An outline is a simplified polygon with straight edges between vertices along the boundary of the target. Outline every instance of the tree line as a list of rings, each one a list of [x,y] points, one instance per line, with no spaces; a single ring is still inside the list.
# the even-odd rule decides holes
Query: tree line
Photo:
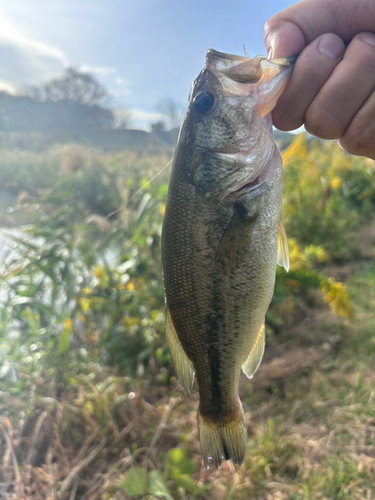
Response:
[[[43,84],[37,85],[29,85],[15,95],[11,95],[5,92],[0,92],[0,132],[62,132],[78,130],[121,130],[128,129],[131,124],[131,111],[121,110],[121,118],[119,118],[110,106],[110,95],[108,90],[91,74],[69,66],[62,75]],[[182,116],[182,107],[172,98],[166,98],[159,103],[156,108],[164,116],[159,122],[152,124],[152,131],[160,135],[169,130],[179,128]]]

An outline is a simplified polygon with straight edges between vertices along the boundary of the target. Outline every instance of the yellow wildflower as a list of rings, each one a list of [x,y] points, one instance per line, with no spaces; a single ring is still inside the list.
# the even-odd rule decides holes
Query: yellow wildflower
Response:
[[[87,312],[89,310],[90,306],[90,300],[86,298],[80,298],[79,301],[80,306],[82,311],[85,312]]]
[[[330,186],[331,184],[331,188],[335,190],[340,188],[342,183],[341,179],[338,177],[334,177],[331,181]]]
[[[135,287],[133,281],[129,281],[126,286],[126,289],[129,291],[133,291]]]
[[[351,318],[353,315],[353,308],[349,298],[348,292],[347,292],[343,283],[337,282],[332,278],[329,278],[327,282],[322,286],[323,297],[324,301],[328,303],[333,313],[341,316],[347,318]]]
[[[292,160],[298,162],[305,161],[308,155],[306,144],[306,137],[304,133],[300,133],[302,134],[297,135],[295,139],[292,143],[283,153],[283,161],[285,166]]]
[[[84,317],[79,311],[77,314],[78,319],[82,322],[85,323],[86,321],[85,315]]]
[[[108,286],[108,277],[106,272],[104,266],[96,266],[93,271],[94,276],[98,279],[100,284],[105,287]]]
[[[86,401],[84,405],[86,410],[87,410],[89,414],[93,414],[94,410],[94,406],[93,405],[90,401]]]
[[[66,331],[70,331],[72,327],[72,319],[70,318],[66,318],[65,321],[64,326],[64,330]]]

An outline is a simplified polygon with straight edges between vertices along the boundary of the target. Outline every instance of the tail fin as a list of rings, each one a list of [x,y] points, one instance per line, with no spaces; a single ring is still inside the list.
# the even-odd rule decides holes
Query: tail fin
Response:
[[[198,408],[198,428],[200,444],[205,466],[208,468],[208,457],[212,458],[213,462],[216,467],[220,467],[222,459],[231,460],[236,464],[241,465],[245,456],[247,445],[247,429],[245,424],[243,411],[241,406],[241,411],[235,420],[221,424],[215,423],[203,417]]]

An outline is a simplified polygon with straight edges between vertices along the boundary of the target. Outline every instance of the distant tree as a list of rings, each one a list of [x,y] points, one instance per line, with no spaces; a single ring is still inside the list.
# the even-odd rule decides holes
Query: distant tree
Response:
[[[131,124],[132,120],[132,112],[129,110],[122,108],[114,111],[115,123],[115,128],[118,130],[125,130],[129,128]]]
[[[163,133],[166,131],[165,124],[163,121],[161,121],[151,124],[152,133],[153,132],[157,134]]]
[[[56,125],[62,129],[82,129],[86,127],[100,129],[113,129],[115,122],[113,111],[104,106],[109,97],[108,93],[104,86],[92,75],[88,73],[82,72],[74,68],[67,68],[64,73],[60,77],[53,79],[42,85],[34,85],[26,87],[20,95],[24,97],[30,97],[33,102],[45,103],[46,106],[49,106],[50,116],[55,116]],[[47,122],[42,118],[42,107],[37,113],[36,121],[42,120],[45,127]],[[47,108],[43,108],[47,114]]]
[[[82,72],[71,67],[66,69],[63,75],[48,82],[41,86],[28,86],[25,90],[24,94],[38,101],[52,101],[56,102],[64,100],[68,100],[76,102],[80,104],[89,105],[96,105],[101,106],[108,100],[109,94],[105,88],[94,76],[89,73]]]
[[[180,127],[183,115],[184,109],[183,105],[172,98],[164,98],[157,106],[157,110],[164,115],[163,121],[166,129],[172,129]]]
[[[41,102],[45,100],[44,98],[44,94],[43,87],[36,85],[26,85],[19,93],[19,95],[29,97],[37,101]]]

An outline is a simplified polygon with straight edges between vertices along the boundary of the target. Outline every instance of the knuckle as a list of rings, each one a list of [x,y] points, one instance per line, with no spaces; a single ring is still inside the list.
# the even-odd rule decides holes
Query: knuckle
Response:
[[[319,65],[315,64],[311,60],[306,58],[301,63],[298,69],[300,76],[301,81],[303,81],[305,89],[311,89],[315,91],[315,92],[319,90],[326,81],[330,75],[332,71],[326,71],[326,69],[323,65]]]
[[[353,57],[357,57],[361,60],[362,64],[369,64],[373,65],[375,60],[375,34],[368,32],[362,32],[354,36],[351,42],[350,42],[349,48],[351,53],[353,49]]]
[[[305,127],[308,133],[320,138],[328,140],[336,139],[342,136],[343,132],[343,128],[339,119],[330,110],[316,102],[313,102],[308,109],[305,116]]]
[[[289,113],[283,108],[279,106],[277,106],[272,113],[273,123],[278,130],[287,131],[294,130],[300,127],[303,123],[303,117],[297,117],[293,116]]]
[[[371,157],[375,156],[375,131],[371,124],[359,119],[354,119],[343,136],[339,139],[339,145],[349,153],[356,155]]]

